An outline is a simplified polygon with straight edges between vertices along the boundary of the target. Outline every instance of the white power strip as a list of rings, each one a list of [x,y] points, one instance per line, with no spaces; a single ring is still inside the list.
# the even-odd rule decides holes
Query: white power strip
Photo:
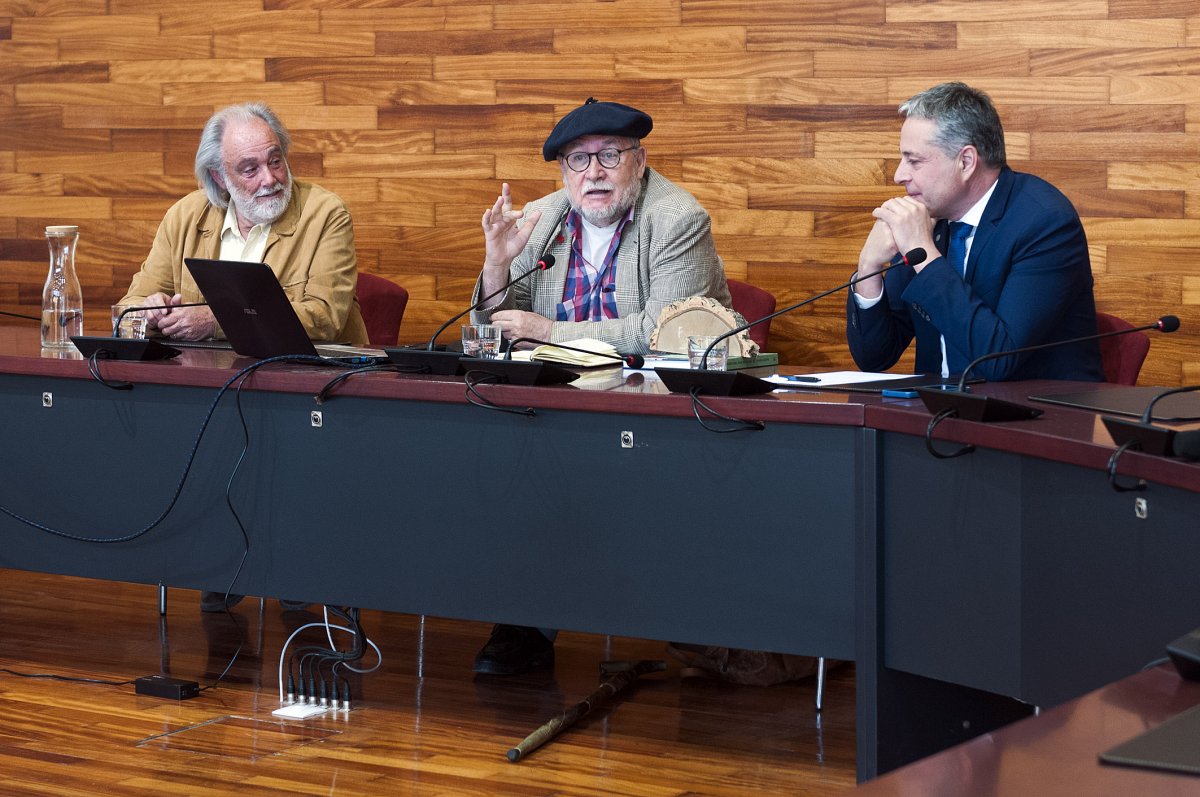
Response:
[[[301,703],[295,703],[272,711],[273,715],[288,719],[305,719],[314,717],[330,711],[330,707]]]

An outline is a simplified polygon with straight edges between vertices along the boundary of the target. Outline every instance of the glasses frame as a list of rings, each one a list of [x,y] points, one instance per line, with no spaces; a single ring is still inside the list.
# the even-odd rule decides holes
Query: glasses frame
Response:
[[[585,172],[590,166],[594,157],[603,169],[614,169],[619,167],[623,159],[623,153],[640,148],[640,144],[621,149],[606,147],[596,152],[588,152],[579,150],[560,157],[570,170],[577,173]],[[610,166],[605,164],[601,159],[601,155],[609,152],[614,152],[618,155],[616,162]],[[578,169],[570,163],[570,159],[579,155],[587,155],[587,163]]]

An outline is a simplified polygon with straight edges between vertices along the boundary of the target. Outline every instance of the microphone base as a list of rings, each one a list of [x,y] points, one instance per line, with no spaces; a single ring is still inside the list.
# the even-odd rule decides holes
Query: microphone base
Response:
[[[1200,629],[1197,629],[1169,643],[1166,648],[1169,657],[1180,675],[1189,680],[1200,681]]]
[[[694,370],[690,369],[654,368],[656,373],[671,392],[690,393],[695,388],[699,388],[699,392],[706,395],[727,396],[754,395],[764,394],[773,390],[778,386],[771,383],[738,371]]]
[[[529,386],[538,386],[568,383],[579,378],[579,374],[574,371],[541,361],[522,361],[507,359],[494,359],[461,357],[459,361],[464,372],[478,371],[494,375],[501,382],[514,385]]]
[[[399,347],[401,348],[385,348],[384,352],[392,363],[413,368],[419,373],[425,373],[439,375],[460,375],[464,372],[459,362],[463,357],[462,352],[421,348]]]
[[[1042,415],[1043,410],[994,398],[956,390],[918,387],[917,392],[925,405],[933,415],[948,410],[954,410],[956,417],[963,420],[987,423],[1035,419]]]
[[[181,353],[180,349],[166,345],[153,339],[122,338],[90,336],[72,336],[71,340],[79,351],[86,357],[95,356],[99,359],[138,361],[156,361],[174,358]]]
[[[1171,457],[1174,453],[1176,430],[1140,422],[1106,416],[1101,416],[1102,421],[1116,445],[1120,446],[1130,443],[1136,443],[1139,450],[1148,454]]]
[[[1200,430],[1188,430],[1175,432],[1172,449],[1175,456],[1191,461],[1200,460]]]

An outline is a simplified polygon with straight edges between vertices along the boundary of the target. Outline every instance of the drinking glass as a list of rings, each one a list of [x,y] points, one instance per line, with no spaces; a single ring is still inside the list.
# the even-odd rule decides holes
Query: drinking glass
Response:
[[[719,336],[689,336],[688,345],[689,367],[693,369],[699,369],[705,352]],[[728,339],[726,338],[717,343],[709,354],[706,366],[707,370],[724,371],[727,367]]]

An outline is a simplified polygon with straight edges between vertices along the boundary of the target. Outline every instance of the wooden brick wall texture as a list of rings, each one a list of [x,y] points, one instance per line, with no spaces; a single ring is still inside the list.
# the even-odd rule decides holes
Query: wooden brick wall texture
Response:
[[[194,184],[190,169],[199,128],[215,107],[249,98],[270,101],[294,133],[293,171],[342,194],[354,214],[361,268],[403,283],[411,293],[401,340],[417,342],[465,305],[483,255],[479,216],[507,179],[519,204],[556,188],[557,168],[540,159],[540,145],[556,119],[590,95],[637,105],[653,115],[657,127],[646,140],[651,164],[695,193],[712,213],[716,240],[730,275],[760,285],[788,304],[848,279],[876,204],[899,191],[890,181],[897,160],[898,102],[939,81],[959,78],[988,91],[1000,107],[1013,167],[1046,176],[1073,198],[1087,228],[1100,308],[1141,324],[1173,312],[1185,325],[1179,334],[1155,338],[1141,382],[1166,386],[1200,381],[1200,0],[344,0],[0,0],[0,309],[29,312],[37,307],[46,269],[45,224],[78,223],[82,230],[78,259],[91,326],[99,324],[144,257],[163,211]],[[774,321],[772,339],[785,362],[828,368],[850,367],[840,295]]]

